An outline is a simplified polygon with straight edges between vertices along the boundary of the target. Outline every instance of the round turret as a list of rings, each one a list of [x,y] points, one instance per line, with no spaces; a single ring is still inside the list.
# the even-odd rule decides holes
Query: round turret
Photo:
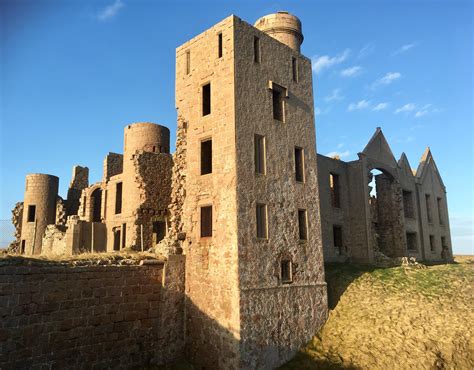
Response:
[[[300,47],[303,41],[302,27],[299,19],[295,16],[285,11],[281,11],[274,14],[270,14],[260,18],[255,22],[254,26],[258,29],[264,32],[298,52],[300,52]]]
[[[138,150],[160,153],[169,153],[170,147],[170,132],[168,128],[154,123],[134,123],[125,127],[124,132],[124,155],[131,154]]]
[[[21,238],[22,242],[22,251],[27,254],[40,254],[42,249],[42,238],[47,226],[55,223],[56,211],[56,203],[58,192],[59,178],[55,176],[46,174],[30,174],[26,176],[26,186],[24,200],[24,207]]]

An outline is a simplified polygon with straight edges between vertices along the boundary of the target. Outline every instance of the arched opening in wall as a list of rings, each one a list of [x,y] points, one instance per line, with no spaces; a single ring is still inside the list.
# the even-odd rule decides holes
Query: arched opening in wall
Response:
[[[92,215],[92,222],[101,222],[101,207],[102,195],[102,191],[99,187],[93,191],[91,195]]]

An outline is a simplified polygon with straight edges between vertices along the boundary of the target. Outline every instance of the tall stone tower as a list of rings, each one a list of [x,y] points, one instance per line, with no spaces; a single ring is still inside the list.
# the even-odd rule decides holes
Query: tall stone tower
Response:
[[[311,61],[299,52],[303,37],[299,18],[284,12],[266,16],[257,21],[255,27],[233,15],[176,49],[176,105],[186,133],[186,177],[183,211],[185,238],[183,245],[186,256],[186,318],[187,354],[196,364],[211,368],[272,368],[289,359],[302,344],[311,338],[327,317],[327,305],[322,254],[317,173]]]

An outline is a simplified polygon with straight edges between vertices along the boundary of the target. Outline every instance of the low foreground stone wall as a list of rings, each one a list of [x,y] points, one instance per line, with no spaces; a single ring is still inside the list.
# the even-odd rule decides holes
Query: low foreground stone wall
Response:
[[[168,262],[142,266],[100,266],[74,267],[54,265],[26,266],[0,266],[0,369],[21,368],[125,368],[171,362],[181,355],[184,345],[183,326],[184,256],[171,256]]]

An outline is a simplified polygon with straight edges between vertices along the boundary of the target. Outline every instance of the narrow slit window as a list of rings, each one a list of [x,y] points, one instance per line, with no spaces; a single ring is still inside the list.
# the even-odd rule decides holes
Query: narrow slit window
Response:
[[[212,173],[212,140],[210,139],[201,142],[201,175],[209,174]]]
[[[115,214],[120,214],[122,211],[122,194],[123,186],[122,182],[120,182],[116,184],[116,190],[115,209]]]
[[[259,38],[255,36],[254,39],[253,45],[254,51],[254,62],[256,63],[260,63],[261,59],[260,58],[260,40]]]
[[[443,220],[442,203],[442,198],[438,197],[437,200],[437,206],[438,214],[439,224],[441,225],[443,224]]]
[[[292,57],[292,77],[294,82],[298,82],[298,68],[297,59],[294,57]]]
[[[202,87],[202,115],[205,116],[210,114],[211,112],[211,84],[209,83],[203,86]]]
[[[340,253],[341,255],[343,247],[342,228],[343,227],[339,226],[334,225],[333,228],[333,245],[339,255]]]
[[[280,265],[280,269],[281,279],[282,284],[288,284],[292,283],[293,279],[292,272],[292,265],[291,261],[287,260],[282,260]]]
[[[21,243],[21,254],[25,254],[26,248],[26,240],[22,240]]]
[[[434,235],[429,235],[430,250],[431,252],[435,252],[435,239]]]
[[[403,198],[404,216],[407,218],[414,218],[414,212],[413,197],[412,192],[403,190]]]
[[[256,134],[254,137],[255,160],[255,172],[258,174],[265,174],[266,172],[266,158],[265,137],[261,135]]]
[[[295,147],[295,175],[296,181],[300,182],[304,182],[304,152],[303,148],[297,147]]]
[[[191,63],[190,51],[188,51],[190,50],[186,51],[186,74],[189,75],[191,71],[191,67],[190,63]]]
[[[120,246],[121,236],[120,228],[116,227],[118,228],[113,229],[113,247],[114,251],[118,251],[120,250]]]
[[[432,223],[432,219],[431,204],[431,198],[429,194],[425,194],[425,198],[426,206],[427,217],[428,223]]]
[[[332,173],[330,173],[330,185],[331,201],[332,207],[336,208],[340,208],[340,186],[339,175]]]
[[[27,222],[34,222],[36,219],[36,205],[29,205],[28,208]]]
[[[212,235],[212,206],[203,206],[205,207],[201,207],[200,217],[201,215],[200,224],[200,234],[201,238],[206,237],[211,237]]]
[[[222,33],[219,33],[218,36],[218,58],[221,58],[223,55],[223,38]]]
[[[267,219],[267,208],[266,204],[257,203],[256,208],[257,234],[257,238],[266,239],[268,238]]]
[[[308,237],[307,232],[307,211],[303,209],[299,209],[298,212],[299,235],[299,240],[307,240]]]
[[[122,224],[122,241],[121,245],[122,249],[125,248],[126,244],[126,224],[124,224],[126,223]],[[143,251],[143,246],[141,246],[141,247]]]
[[[286,89],[276,84],[272,83],[272,94],[273,114],[273,118],[276,120],[283,122],[285,121],[285,105],[284,101],[286,94]]]

